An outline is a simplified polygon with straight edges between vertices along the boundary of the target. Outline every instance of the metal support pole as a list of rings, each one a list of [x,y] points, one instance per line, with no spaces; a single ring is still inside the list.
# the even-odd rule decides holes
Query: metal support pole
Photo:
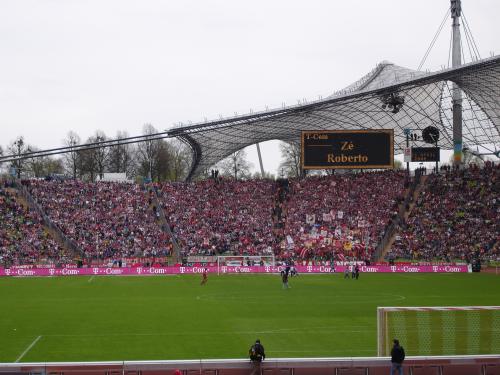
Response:
[[[453,82],[452,87],[453,134],[454,152],[453,164],[458,168],[462,162],[462,149],[463,145],[462,136],[462,96],[460,88]],[[461,5],[461,0],[451,0],[451,16],[453,21],[452,26],[452,67],[457,67],[461,65],[461,42],[460,27]]]
[[[406,132],[406,146],[408,150],[409,148],[409,139],[410,133],[408,132]],[[410,177],[409,162],[405,163],[407,164],[407,176],[409,180]]]
[[[436,160],[436,175],[439,174],[438,167],[438,160]],[[438,148],[438,142],[436,141],[435,147]]]
[[[261,153],[259,143],[256,144],[257,150],[259,161],[261,174],[261,178],[264,178],[265,174],[263,166],[263,163]]]

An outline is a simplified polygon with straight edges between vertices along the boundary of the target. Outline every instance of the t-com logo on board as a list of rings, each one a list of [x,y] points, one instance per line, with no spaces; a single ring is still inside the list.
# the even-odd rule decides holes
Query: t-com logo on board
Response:
[[[66,276],[67,275],[79,275],[80,273],[78,269],[72,269],[64,268],[63,270],[62,268],[61,274]]]
[[[192,274],[203,273],[205,266],[189,267],[151,267],[147,268],[141,267],[127,267],[123,268],[101,267],[84,268],[78,269],[67,267],[58,269],[54,268],[35,268],[31,269],[19,268],[6,269],[0,268],[0,275],[5,276],[59,276],[82,275],[145,275],[186,274]],[[422,265],[372,265],[368,266],[360,264],[360,272],[381,273],[387,272],[398,273],[444,273],[471,272],[470,267],[464,264]],[[222,266],[217,271],[217,267],[211,266],[207,267],[209,272],[232,273],[278,273],[285,268],[282,266],[240,266],[236,267]],[[344,272],[345,266],[338,263],[334,269],[326,265],[319,266],[307,265],[299,265],[294,268],[300,273],[315,273]]]
[[[362,266],[361,268],[361,272],[377,273],[378,271],[379,270],[375,267],[366,266]]]

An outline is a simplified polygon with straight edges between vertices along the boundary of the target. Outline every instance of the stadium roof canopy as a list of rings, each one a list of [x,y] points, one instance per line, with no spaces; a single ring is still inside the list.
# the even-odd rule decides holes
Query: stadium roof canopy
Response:
[[[249,145],[270,140],[280,140],[291,143],[300,142],[301,130],[394,129],[395,153],[402,153],[406,143],[405,128],[422,129],[430,125],[437,127],[441,133],[439,146],[445,149],[453,149],[453,129],[451,93],[452,83],[458,84],[463,93],[463,145],[470,148],[478,146],[495,153],[500,145],[500,55],[457,67],[431,73],[416,71],[401,67],[388,62],[382,62],[371,72],[350,86],[324,99],[270,110],[195,124],[172,129],[168,133],[179,138],[190,145],[194,156],[188,179],[195,177],[229,155]],[[391,93],[404,98],[404,103],[397,114],[388,108],[383,108],[384,101]]]

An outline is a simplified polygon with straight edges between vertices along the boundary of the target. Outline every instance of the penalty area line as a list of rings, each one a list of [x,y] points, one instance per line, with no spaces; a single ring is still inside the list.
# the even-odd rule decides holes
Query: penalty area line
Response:
[[[34,339],[34,340],[25,350],[25,351],[21,353],[21,354],[15,361],[15,363],[17,363],[29,352],[42,337],[41,335]]]
[[[92,282],[95,277],[95,275],[91,276],[91,277],[88,281],[88,283]]]

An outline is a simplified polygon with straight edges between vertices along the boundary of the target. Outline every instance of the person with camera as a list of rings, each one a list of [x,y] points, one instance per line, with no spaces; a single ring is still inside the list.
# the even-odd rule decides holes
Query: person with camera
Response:
[[[262,362],[265,358],[265,353],[263,345],[261,344],[259,339],[257,339],[250,349],[249,352],[250,359],[252,363],[252,370],[251,375],[260,375],[261,373],[261,364]]]

